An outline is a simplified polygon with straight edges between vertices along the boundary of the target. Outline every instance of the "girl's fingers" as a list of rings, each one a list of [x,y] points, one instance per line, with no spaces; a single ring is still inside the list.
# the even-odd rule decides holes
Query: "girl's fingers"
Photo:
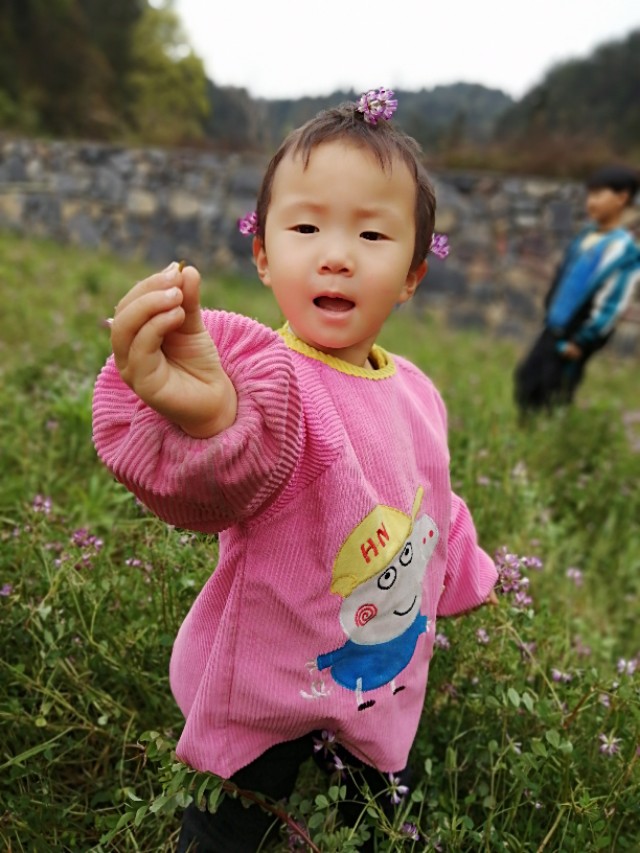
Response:
[[[180,326],[184,319],[184,312],[181,308],[178,314],[174,313],[181,304],[183,296],[179,287],[174,286],[164,290],[154,290],[143,294],[123,307],[119,306],[111,326],[111,342],[116,364],[119,370],[126,370],[129,359],[129,354],[136,340],[145,326],[152,323],[152,330],[163,330],[162,335]],[[156,341],[154,335],[142,337],[148,347],[159,349],[162,343],[162,336]]]
[[[126,366],[118,368],[123,379],[144,401],[153,406],[158,394],[162,392],[167,380],[167,364],[161,346],[164,336],[174,328],[180,325],[184,317],[184,312],[178,307],[165,314],[155,316],[143,327],[135,338],[128,353]]]
[[[186,267],[182,275],[182,293],[183,295],[182,306],[185,312],[185,320],[181,331],[187,334],[191,334],[204,331],[204,325],[202,320],[200,304],[200,276],[197,270],[193,267]]]
[[[147,386],[146,394],[154,389],[148,388],[150,379],[153,385],[153,377],[158,377],[158,367],[166,361],[161,349],[163,340],[166,335],[180,326],[184,319],[184,310],[178,306],[167,312],[156,315],[143,326],[135,337],[129,350],[127,358],[127,366],[120,371],[124,379],[129,382],[137,390],[140,385]]]
[[[182,274],[179,269],[179,263],[173,262],[164,270],[138,282],[120,301],[116,307],[114,316],[125,309],[133,302],[145,295],[152,292],[157,291],[167,290],[173,287],[181,286],[182,282]]]

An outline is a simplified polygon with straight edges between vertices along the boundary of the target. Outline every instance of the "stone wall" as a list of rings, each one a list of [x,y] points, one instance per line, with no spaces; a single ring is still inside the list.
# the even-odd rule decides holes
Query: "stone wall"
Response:
[[[99,144],[0,139],[0,228],[129,256],[141,257],[160,268],[174,258],[186,258],[205,271],[218,268],[251,272],[250,241],[237,233],[236,219],[253,208],[265,163],[261,158],[185,150],[135,149]],[[562,251],[583,220],[584,192],[579,184],[546,179],[441,172],[433,176],[438,200],[437,230],[448,234],[453,251],[445,263],[431,256],[430,271],[415,300],[416,310],[436,310],[454,327],[483,329],[495,335],[529,336],[539,323],[543,296]],[[637,303],[616,336],[616,350],[628,353],[640,351],[640,313]],[[629,217],[634,228],[639,220],[637,207]]]

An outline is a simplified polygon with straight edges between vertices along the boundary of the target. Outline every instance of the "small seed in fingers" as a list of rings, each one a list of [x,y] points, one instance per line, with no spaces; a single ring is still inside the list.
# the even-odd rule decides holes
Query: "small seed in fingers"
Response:
[[[183,259],[184,260],[180,260],[178,267],[178,271],[181,272],[182,272],[187,262]]]

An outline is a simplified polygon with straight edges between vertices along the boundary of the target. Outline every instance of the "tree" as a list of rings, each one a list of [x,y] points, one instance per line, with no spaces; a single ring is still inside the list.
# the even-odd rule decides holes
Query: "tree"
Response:
[[[0,7],[0,120],[1,126],[60,136],[94,136],[102,138],[117,135],[127,121],[122,113],[123,92],[121,86],[123,70],[128,65],[131,28],[146,6],[146,0],[15,0],[2,0]]]
[[[132,96],[129,112],[134,134],[143,141],[164,144],[183,143],[200,139],[204,134],[203,124],[211,110],[206,94],[206,77],[202,62],[193,52],[182,30],[171,0],[167,0],[159,8],[147,6],[134,29],[132,43],[132,70],[126,81]]]
[[[500,139],[507,149],[543,153],[545,148],[555,156],[561,144],[575,158],[585,159],[591,148],[593,153],[585,161],[585,168],[590,168],[593,160],[609,157],[640,157],[640,119],[637,106],[640,87],[640,29],[621,40],[601,45],[592,55],[584,59],[575,59],[559,64],[548,73],[544,79],[501,117],[496,128],[496,139]]]

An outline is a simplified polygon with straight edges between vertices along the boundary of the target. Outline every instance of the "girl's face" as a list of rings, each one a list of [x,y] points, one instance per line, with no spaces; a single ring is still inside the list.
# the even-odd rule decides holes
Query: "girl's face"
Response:
[[[266,225],[264,246],[257,238],[254,242],[254,255],[260,280],[273,290],[277,302],[295,334],[310,346],[358,366],[365,366],[370,349],[395,304],[409,300],[426,270],[426,261],[415,271],[410,271],[415,239],[415,183],[406,165],[396,158],[386,173],[370,151],[342,141],[330,141],[313,149],[306,170],[301,157],[285,156],[275,173]]]

